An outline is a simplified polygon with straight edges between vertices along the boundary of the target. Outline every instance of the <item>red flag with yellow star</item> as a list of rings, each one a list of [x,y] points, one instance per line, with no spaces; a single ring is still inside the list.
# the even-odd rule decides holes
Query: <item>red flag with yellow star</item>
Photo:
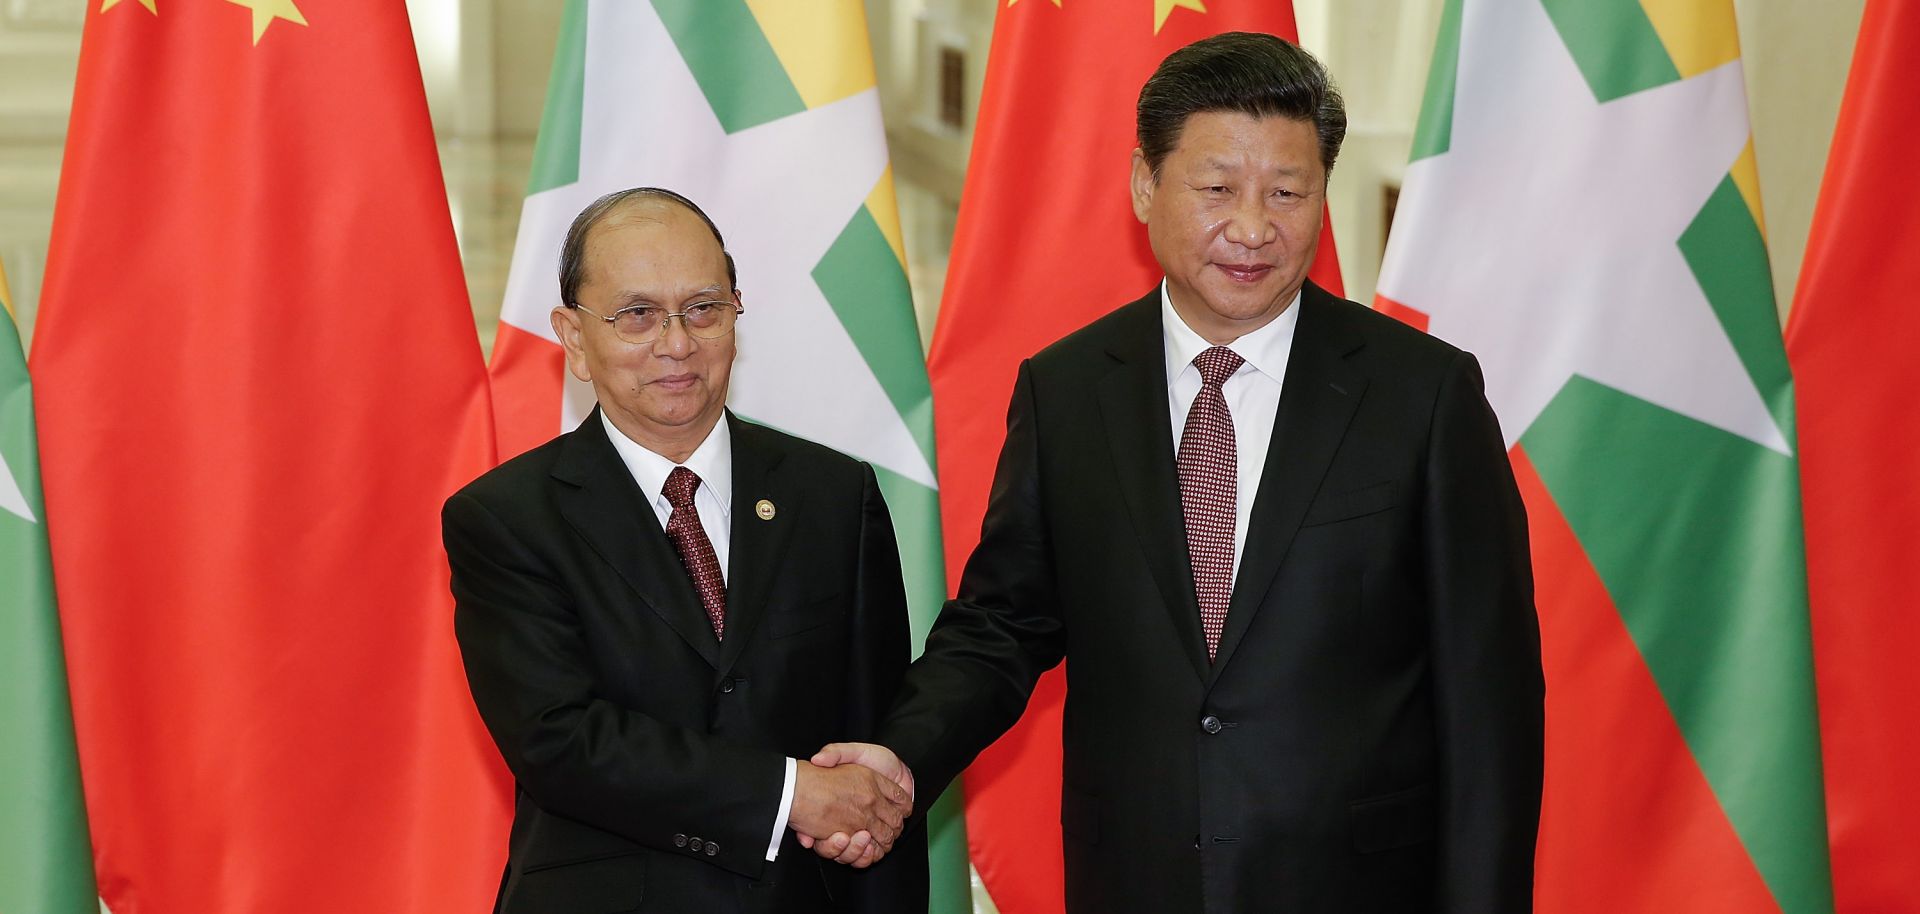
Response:
[[[1153,288],[1162,275],[1128,199],[1135,105],[1140,88],[1166,54],[1201,38],[1229,30],[1259,31],[1299,40],[1289,0],[1011,0],[999,10],[945,290],[928,363],[935,404],[941,503],[949,582],[956,583],[978,536],[1017,364],[1040,348]],[[974,862],[1001,914],[1049,914],[1063,910],[1062,849],[1057,817],[1036,811],[1059,809],[1062,670],[1042,678],[1021,723],[979,757],[964,777],[969,841]],[[1336,294],[1341,287],[1329,222],[1310,276]]]
[[[505,853],[507,785],[466,691],[453,638],[437,512],[444,496],[491,465],[491,422],[483,372],[404,4],[384,0],[90,0],[32,363],[48,523],[84,787],[102,899],[119,914],[195,914],[486,911]]]

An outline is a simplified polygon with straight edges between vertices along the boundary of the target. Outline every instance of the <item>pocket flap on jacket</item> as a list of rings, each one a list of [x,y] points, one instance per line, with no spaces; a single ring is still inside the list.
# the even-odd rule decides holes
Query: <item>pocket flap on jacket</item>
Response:
[[[1393,482],[1383,481],[1378,483],[1347,491],[1319,496],[1310,507],[1301,525],[1311,526],[1331,523],[1385,511],[1394,505]]]
[[[644,846],[621,835],[566,817],[540,811],[535,812],[530,836],[520,851],[519,866],[523,872],[530,873],[552,867],[641,852]]]
[[[1363,854],[1408,846],[1431,840],[1434,836],[1436,815],[1432,790],[1425,785],[1350,803],[1350,814],[1355,850]]]
[[[524,872],[502,902],[501,909],[505,914],[564,912],[571,914],[627,914],[638,910],[644,898],[647,864],[647,856],[644,851],[547,866]]]

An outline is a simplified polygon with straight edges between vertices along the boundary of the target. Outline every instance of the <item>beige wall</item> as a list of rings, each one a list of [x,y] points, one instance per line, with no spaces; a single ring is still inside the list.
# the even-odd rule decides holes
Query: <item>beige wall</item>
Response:
[[[1865,0],[1736,0],[1771,262],[1781,313],[1786,315],[1798,276],[1813,213]]]
[[[560,3],[555,0],[492,0],[495,31],[493,37],[495,71],[492,78],[497,129],[502,136],[531,140],[536,133],[543,106],[553,53],[558,33]]]

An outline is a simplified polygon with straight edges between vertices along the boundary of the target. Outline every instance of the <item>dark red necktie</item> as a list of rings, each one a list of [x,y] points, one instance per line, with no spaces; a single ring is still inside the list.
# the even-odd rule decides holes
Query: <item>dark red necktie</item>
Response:
[[[698,476],[684,467],[675,467],[668,476],[662,491],[672,507],[665,533],[673,543],[709,617],[717,640],[723,637],[725,614],[726,587],[716,554],[701,522],[694,503],[694,494],[701,482]]]
[[[1245,361],[1227,347],[1213,346],[1193,359],[1203,383],[1189,410],[1177,454],[1177,468],[1188,550],[1209,660],[1215,659],[1227,614],[1232,587],[1237,476],[1237,456],[1234,430],[1222,390],[1222,385]]]

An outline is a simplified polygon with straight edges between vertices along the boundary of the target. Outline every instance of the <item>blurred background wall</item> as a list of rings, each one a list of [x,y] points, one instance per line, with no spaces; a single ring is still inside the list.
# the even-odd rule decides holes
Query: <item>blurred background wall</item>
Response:
[[[545,92],[561,6],[552,0],[408,0],[479,333],[490,348]],[[937,307],[988,53],[996,0],[865,0],[894,166],[912,283],[925,338]],[[1389,207],[1405,165],[1443,0],[1293,0],[1304,45],[1325,60],[1345,92],[1352,126],[1329,196],[1349,296],[1370,301],[1383,248]],[[1775,285],[1783,312],[1793,290],[1864,0],[1736,0]],[[29,344],[45,259],[85,4],[98,0],[0,0],[0,251]],[[128,201],[129,218],[139,218],[139,200]]]

